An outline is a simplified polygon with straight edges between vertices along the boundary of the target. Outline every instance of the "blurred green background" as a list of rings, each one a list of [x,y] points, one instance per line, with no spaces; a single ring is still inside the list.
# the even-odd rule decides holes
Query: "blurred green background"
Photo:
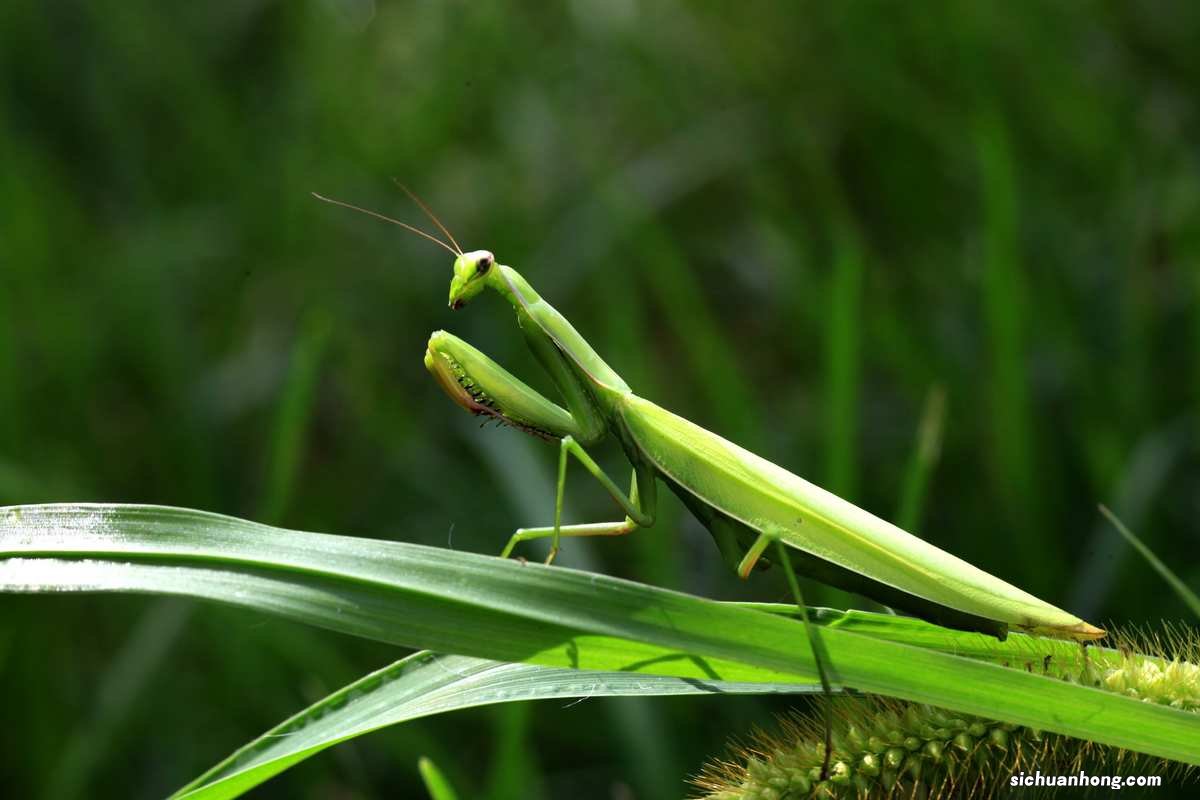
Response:
[[[554,449],[509,430],[481,429],[442,394],[420,364],[427,334],[445,326],[545,389],[506,305],[489,297],[454,315],[444,306],[450,265],[446,253],[399,229],[312,200],[315,190],[429,227],[390,180],[400,176],[439,212],[465,248],[491,248],[563,312],[638,392],[888,517],[907,516],[924,537],[1088,619],[1145,625],[1185,616],[1184,608],[1098,517],[1096,503],[1107,502],[1194,588],[1200,581],[1200,458],[1200,119],[1200,5],[1184,3],[742,3],[579,0],[558,4],[292,2],[170,4],[142,1],[43,4],[11,0],[0,6],[0,504],[79,500],[172,503],[308,529],[497,553],[514,527],[551,519]],[[229,610],[143,597],[7,597],[2,600],[0,794],[22,798],[160,797],[300,707],[402,654],[384,646]],[[420,796],[416,758],[431,755],[467,796],[607,798],[676,797],[705,758],[796,701],[682,698],[512,705],[415,722],[332,750],[263,786],[254,797],[367,798]],[[719,598],[782,599],[778,574],[742,583],[727,574],[709,538],[668,493],[660,525],[625,540],[567,543],[561,562]],[[944,391],[944,439],[920,509],[915,451],[923,407]],[[603,490],[575,472],[568,513],[577,522],[613,517]],[[620,452],[608,448],[601,462],[622,475]],[[816,601],[844,604],[854,599],[813,590]]]

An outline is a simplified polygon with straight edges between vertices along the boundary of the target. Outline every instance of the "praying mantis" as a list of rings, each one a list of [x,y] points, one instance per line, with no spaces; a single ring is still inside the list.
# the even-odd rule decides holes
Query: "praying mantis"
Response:
[[[775,464],[636,394],[558,310],[541,297],[523,276],[485,250],[466,251],[418,197],[400,185],[450,242],[406,223],[313,193],[318,199],[384,219],[436,243],[454,255],[448,307],[460,310],[487,289],[496,292],[513,307],[524,340],[561,395],[563,406],[542,395],[472,345],[450,333],[438,330],[430,336],[423,364],[450,397],[470,413],[494,419],[536,437],[559,444],[554,525],[517,529],[500,555],[507,558],[518,543],[540,538],[552,539],[547,564],[555,559],[562,537],[622,536],[654,525],[659,482],[673,492],[712,535],[724,559],[744,578],[765,561],[763,554],[775,543],[795,595],[800,595],[792,570],[948,627],[985,632],[1003,638],[1010,629],[1085,642],[1103,637],[1105,632],[854,505]],[[621,520],[565,525],[561,522],[568,461],[574,457],[605,489],[625,514]],[[587,450],[608,437],[616,439],[633,469],[627,493],[592,459]]]

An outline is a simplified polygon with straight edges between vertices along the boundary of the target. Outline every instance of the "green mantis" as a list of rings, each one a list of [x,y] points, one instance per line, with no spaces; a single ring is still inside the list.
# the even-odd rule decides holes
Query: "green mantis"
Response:
[[[1010,629],[1081,641],[1101,638],[1104,631],[1001,580],[636,394],[556,309],[543,299],[523,276],[485,250],[466,252],[421,201],[405,189],[449,240],[449,244],[418,228],[383,217],[441,245],[455,256],[448,305],[459,310],[488,289],[510,303],[527,344],[560,393],[562,406],[537,392],[466,341],[442,330],[430,335],[424,365],[451,398],[472,414],[489,417],[559,445],[554,525],[516,530],[502,553],[507,557],[520,542],[546,537],[553,539],[547,563],[553,560],[563,537],[624,535],[654,525],[659,484],[672,491],[711,533],[726,561],[745,579],[772,544],[796,571],[946,626],[1003,635]],[[561,517],[568,462],[573,458],[600,483],[623,512],[622,520],[563,525]],[[615,438],[633,468],[628,493],[596,464],[587,450],[607,437]],[[364,210],[319,196],[324,201]]]

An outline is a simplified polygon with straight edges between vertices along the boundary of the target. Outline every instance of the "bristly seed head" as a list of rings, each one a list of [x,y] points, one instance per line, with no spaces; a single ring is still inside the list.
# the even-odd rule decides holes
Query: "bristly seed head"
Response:
[[[809,797],[984,798],[1004,793],[1010,776],[1039,769],[1044,774],[1071,774],[1082,769],[1094,773],[1117,768],[1124,774],[1160,774],[1167,782],[1195,776],[1195,768],[1080,740],[922,705],[881,698],[843,696],[827,702],[835,703],[830,775],[823,783],[819,773],[824,756],[824,714],[785,716],[779,734],[756,732],[750,745],[735,747],[734,759],[710,763],[694,782],[706,800],[798,800]],[[1118,648],[1094,653],[1091,658],[1035,657],[1012,668],[1029,668],[1059,678],[1200,714],[1200,636],[1191,629],[1169,628],[1160,636],[1120,633]]]

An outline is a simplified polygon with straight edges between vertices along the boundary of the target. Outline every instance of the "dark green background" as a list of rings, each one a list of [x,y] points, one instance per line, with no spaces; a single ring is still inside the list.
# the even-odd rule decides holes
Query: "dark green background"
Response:
[[[1199,5],[1191,3],[744,3],[577,0],[568,3],[160,2],[8,3],[0,5],[0,504],[79,500],[175,503],[308,529],[497,552],[514,527],[551,519],[553,449],[511,431],[479,430],[434,384],[420,363],[427,333],[445,326],[541,386],[506,305],[487,297],[457,315],[447,311],[448,255],[399,229],[311,200],[317,190],[425,225],[390,179],[399,176],[425,197],[468,248],[490,247],[563,311],[636,390],[889,518],[897,514],[927,393],[945,389],[945,439],[918,528],[926,538],[1092,621],[1150,625],[1186,610],[1098,517],[1096,502],[1110,503],[1193,588],[1200,582],[1198,419],[1200,404]],[[30,797],[159,797],[304,704],[401,654],[386,647],[219,608],[125,597],[5,597],[0,635],[0,794]],[[255,797],[417,797],[416,757],[432,755],[468,796],[613,798],[679,795],[685,774],[790,703],[720,698],[509,706],[418,722],[335,749],[267,784]],[[782,598],[779,575],[731,579],[705,533],[665,494],[661,525],[623,541],[568,542],[562,562],[716,597]],[[572,474],[572,520],[611,518],[612,505],[589,479]],[[624,475],[615,449],[602,462]]]

